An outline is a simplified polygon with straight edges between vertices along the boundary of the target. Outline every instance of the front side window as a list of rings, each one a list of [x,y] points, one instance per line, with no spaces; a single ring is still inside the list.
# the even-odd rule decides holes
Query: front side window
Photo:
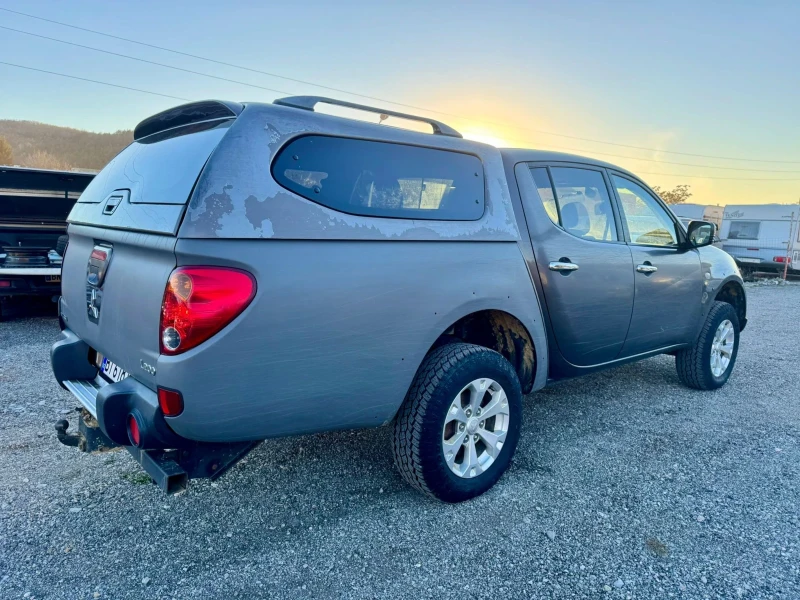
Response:
[[[602,173],[596,170],[568,167],[551,167],[552,184],[545,168],[531,168],[532,173],[547,213],[551,220],[576,237],[597,241],[617,241],[617,233],[611,203]]]
[[[640,185],[630,180],[613,174],[612,179],[620,199],[623,215],[629,231],[631,243],[641,245],[674,246],[678,244],[675,222],[669,217],[667,211],[654,196]]]
[[[479,158],[467,154],[400,144],[324,136],[311,135],[294,139],[278,154],[273,166],[273,175],[278,183],[300,196],[342,212],[366,216],[442,220],[479,220],[485,208],[483,167]]]
[[[728,239],[758,240],[760,226],[760,222],[756,221],[732,221],[729,228]]]

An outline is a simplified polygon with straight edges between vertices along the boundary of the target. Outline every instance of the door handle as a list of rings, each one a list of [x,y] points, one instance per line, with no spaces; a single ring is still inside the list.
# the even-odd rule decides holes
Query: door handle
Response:
[[[658,268],[650,264],[646,263],[645,264],[641,264],[636,267],[637,272],[643,273],[648,275],[657,271]]]
[[[561,261],[555,261],[549,263],[549,269],[553,271],[568,272],[575,271],[579,269],[578,265],[571,262]]]

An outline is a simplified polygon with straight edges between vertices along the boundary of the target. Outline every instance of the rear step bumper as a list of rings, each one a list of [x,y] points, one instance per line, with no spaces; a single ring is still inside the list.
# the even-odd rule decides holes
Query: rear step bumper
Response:
[[[80,402],[82,409],[78,424],[78,434],[67,434],[69,423],[61,421],[55,425],[59,440],[63,443],[90,452],[123,445],[165,493],[174,493],[185,489],[188,479],[206,477],[216,479],[248,453],[259,442],[215,443],[197,442],[180,437],[169,428],[159,407],[156,393],[131,377],[116,383],[109,383],[99,375],[89,359],[90,347],[69,329],[63,329],[60,340],[51,348],[51,363],[56,380]],[[134,415],[139,426],[139,446],[132,446],[127,427],[129,415]]]
[[[25,296],[50,296],[54,298],[59,295],[61,287],[60,281],[61,267],[0,267],[0,282],[4,282],[0,286],[0,297]],[[57,278],[59,281],[50,281]]]
[[[94,380],[90,381],[78,380],[69,380],[62,382],[62,385],[76,397],[84,408],[96,419],[97,418],[96,401],[96,397],[100,387],[106,384],[98,375]]]
[[[51,348],[51,362],[56,378],[61,385],[73,394],[83,407],[96,419],[101,430],[110,440],[119,445],[130,445],[127,424],[129,415],[134,413],[140,428],[140,449],[160,449],[181,447],[192,443],[173,432],[167,424],[160,410],[156,393],[131,376],[113,384],[99,376],[96,366],[90,361],[90,347],[68,328],[61,332],[62,338]]]

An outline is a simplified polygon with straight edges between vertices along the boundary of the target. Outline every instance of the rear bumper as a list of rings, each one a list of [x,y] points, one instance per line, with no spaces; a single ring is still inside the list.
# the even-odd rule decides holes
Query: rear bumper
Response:
[[[752,262],[735,258],[737,265],[742,269],[752,269],[758,271],[766,271],[783,272],[785,269],[785,263],[780,263],[769,260],[763,260],[759,262]],[[796,270],[791,262],[788,268],[789,272]]]
[[[96,448],[90,443],[92,439],[100,439],[102,446],[123,445],[163,491],[172,493],[184,490],[189,479],[206,477],[217,478],[249,452],[259,442],[215,443],[196,442],[179,436],[169,428],[159,407],[156,393],[132,377],[113,384],[102,378],[91,360],[91,348],[71,330],[65,328],[51,350],[51,365],[57,381],[75,397],[94,420],[80,418],[78,435],[67,434],[68,423],[62,420],[56,427],[60,442],[90,451]],[[128,431],[128,419],[133,414],[139,429],[139,444],[133,447]],[[91,428],[99,428],[103,435],[92,434]]]
[[[785,262],[778,262],[773,259],[777,256],[786,257],[786,248],[767,248],[753,249],[749,250],[743,247],[737,246],[724,245],[722,249],[734,258],[737,264],[740,268],[764,271],[778,271],[782,272],[785,268]],[[797,270],[796,266],[793,261],[789,263],[789,271]]]
[[[173,432],[166,423],[159,406],[156,393],[132,377],[111,384],[100,376],[97,369],[90,359],[91,348],[71,330],[65,328],[61,333],[61,339],[51,348],[51,365],[57,381],[74,396],[87,411],[96,419],[101,430],[113,443],[130,446],[127,425],[129,415],[134,415],[139,425],[140,435],[140,449],[178,448],[192,443]]]
[[[29,296],[33,295],[50,296],[59,296],[61,286],[60,281],[47,281],[48,278],[60,277],[61,271],[60,267],[52,268],[8,268],[0,267],[0,296]]]

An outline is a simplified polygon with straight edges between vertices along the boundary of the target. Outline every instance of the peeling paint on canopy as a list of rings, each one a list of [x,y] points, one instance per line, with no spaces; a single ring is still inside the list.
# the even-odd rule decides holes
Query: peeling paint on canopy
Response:
[[[249,104],[237,119],[212,154],[195,187],[178,236],[186,238],[245,238],[378,240],[382,239],[415,240],[516,241],[519,236],[499,150],[490,146],[452,137],[420,133],[276,105]],[[446,221],[399,219],[345,214],[303,198],[280,186],[271,176],[270,165],[278,150],[291,139],[305,133],[319,133],[469,152],[478,156],[484,165],[486,186],[486,209],[481,219],[476,221]]]

